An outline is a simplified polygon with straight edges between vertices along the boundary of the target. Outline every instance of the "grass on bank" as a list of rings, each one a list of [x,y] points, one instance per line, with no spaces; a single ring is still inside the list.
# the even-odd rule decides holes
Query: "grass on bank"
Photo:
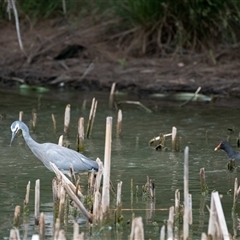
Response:
[[[102,21],[113,19],[119,20],[112,25],[107,27],[105,34],[118,43],[125,51],[134,55],[156,54],[161,56],[165,54],[179,53],[183,54],[193,50],[198,51],[207,50],[209,51],[219,44],[231,44],[235,43],[239,40],[240,14],[240,0],[181,0],[177,1],[173,0],[80,0],[66,0],[66,6],[67,12],[65,16],[73,21],[75,18],[91,16],[94,21],[98,15]],[[51,18],[63,16],[63,0],[47,0],[43,1],[29,0],[16,0],[20,18],[24,19],[26,16],[36,21],[45,18]],[[0,19],[7,19],[6,7],[8,2],[2,0],[0,3]]]

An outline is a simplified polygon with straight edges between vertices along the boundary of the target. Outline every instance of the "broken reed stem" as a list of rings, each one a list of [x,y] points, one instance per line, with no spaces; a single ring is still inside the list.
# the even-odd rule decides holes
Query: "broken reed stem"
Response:
[[[113,108],[114,96],[114,95],[116,83],[115,81],[114,83],[112,83],[110,94],[109,99],[109,109],[112,109]]]
[[[55,115],[53,114],[51,114],[51,117],[52,119],[54,132],[56,132],[56,122]]]
[[[208,233],[211,237],[211,239],[230,239],[230,238],[223,211],[220,199],[219,194],[218,192],[212,192],[211,195],[211,204],[209,218]]]
[[[172,128],[172,150],[176,151],[177,150],[176,147],[176,143],[177,129],[174,125]]]
[[[20,111],[19,114],[19,121],[22,121],[23,117],[23,111]]]
[[[95,118],[97,106],[98,101],[95,101],[93,112],[92,121],[91,122],[89,136],[91,136],[92,132],[93,125]]]
[[[201,87],[199,86],[192,97],[188,100],[181,104],[180,107],[182,107],[190,102],[197,96],[201,89]]]
[[[143,226],[142,217],[137,217],[132,220],[132,225],[131,229],[130,240],[144,240],[144,231]]]
[[[88,139],[91,135],[92,127],[94,119],[93,121],[93,119],[95,116],[94,110],[96,113],[96,104],[97,100],[96,102],[94,97],[92,100],[91,108],[90,110],[88,123],[86,132],[86,136]]]
[[[19,228],[20,224],[20,219],[21,207],[17,205],[15,208],[13,222],[13,226],[17,228]]]
[[[130,104],[137,105],[141,107],[145,110],[150,113],[152,113],[152,110],[148,108],[140,102],[138,101],[120,101],[116,104],[120,105],[121,104]]]
[[[88,123],[86,133],[87,138],[89,138],[90,134],[91,123],[92,121],[93,111],[95,103],[95,98],[93,98],[92,101],[91,107],[89,115]]]
[[[19,45],[19,46],[21,50],[25,55],[26,57],[26,55],[23,45],[21,37],[21,35],[19,21],[17,9],[15,4],[15,0],[9,0],[14,13],[15,21],[16,28],[18,41]]]
[[[39,238],[40,240],[44,240],[45,238],[45,218],[44,213],[41,212],[40,216],[39,225]]]
[[[35,221],[35,225],[38,225],[39,223],[39,215],[40,199],[40,180],[38,180],[40,179],[36,180],[35,185],[35,202],[34,213]]]
[[[118,111],[117,124],[116,128],[117,136],[120,136],[122,129],[122,111],[120,108]]]
[[[24,201],[24,209],[23,210],[24,214],[27,214],[29,209],[28,208],[29,199],[30,187],[30,181],[29,181],[26,188],[26,193]]]
[[[110,179],[111,159],[111,152],[112,132],[112,117],[107,117],[106,120],[106,124],[105,143],[104,162],[104,169],[103,180],[102,199],[102,204],[103,214],[104,214],[106,218],[109,210],[110,198]]]
[[[201,168],[200,171],[199,175],[200,173],[200,177],[201,191],[202,195],[206,195],[208,191],[208,187],[205,180],[205,172],[204,168]]]
[[[65,109],[64,122],[64,132],[66,135],[69,131],[70,119],[70,113],[71,105],[69,104],[67,104]]]
[[[188,167],[189,151],[189,147],[187,146],[184,151],[184,208],[183,225],[183,240],[187,240],[189,236],[189,200],[188,198],[189,194],[188,175],[189,177]]]
[[[80,117],[78,123],[78,131],[77,146],[77,151],[79,152],[83,152],[84,150],[84,118],[82,117]]]

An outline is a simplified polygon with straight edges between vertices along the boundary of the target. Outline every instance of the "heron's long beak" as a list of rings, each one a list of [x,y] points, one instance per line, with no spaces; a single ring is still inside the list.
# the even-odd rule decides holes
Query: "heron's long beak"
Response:
[[[219,145],[215,147],[214,151],[216,151],[220,149],[221,143]]]
[[[10,142],[10,146],[11,146],[13,141],[16,134],[17,133],[12,132],[12,137]]]

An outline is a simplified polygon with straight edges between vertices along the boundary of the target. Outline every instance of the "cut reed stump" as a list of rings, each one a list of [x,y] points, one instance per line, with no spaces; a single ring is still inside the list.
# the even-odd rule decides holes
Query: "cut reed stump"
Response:
[[[239,179],[235,178],[234,185],[234,192],[233,203],[232,212],[235,213],[236,213],[237,209],[238,198],[240,190],[240,186],[238,184],[238,180]]]
[[[77,151],[79,152],[83,152],[84,150],[84,118],[82,117],[80,117],[78,123],[78,127],[77,142]]]
[[[117,190],[116,208],[115,213],[115,224],[120,224],[120,226],[123,222],[122,208],[121,197],[122,185],[122,181],[118,183]]]
[[[54,114],[51,114],[51,116],[53,124],[53,129],[55,133],[56,131],[56,120]]]
[[[38,180],[40,179],[36,180],[35,185],[35,204],[34,213],[35,221],[35,225],[39,225],[39,220],[40,212],[39,214],[40,209],[39,211],[40,207],[40,180]]]
[[[68,134],[69,130],[70,122],[70,115],[71,105],[69,104],[68,103],[65,109],[64,120],[64,133],[67,134]]]
[[[88,123],[86,132],[86,136],[88,139],[91,135],[94,121],[97,107],[97,102],[94,97],[92,100],[91,108],[90,110]]]
[[[20,206],[16,206],[15,208],[13,222],[13,226],[17,228],[19,228],[20,224],[20,219],[21,207]]]
[[[132,225],[130,237],[130,240],[144,240],[144,230],[143,226],[142,217],[137,217],[132,220]]]
[[[20,240],[21,239],[20,236],[19,230],[16,228],[14,228],[10,230],[9,240]]]
[[[116,130],[117,136],[120,136],[122,129],[122,110],[120,109],[119,108],[118,113],[117,121]]]
[[[115,81],[114,83],[112,83],[110,94],[109,99],[109,109],[112,109],[113,107],[114,99],[114,95],[116,83]]]
[[[29,181],[26,188],[26,193],[23,205],[23,213],[24,215],[28,215],[29,211],[28,205],[29,201],[30,186],[30,181]]]
[[[202,195],[206,195],[208,192],[208,187],[206,183],[205,176],[205,172],[204,168],[201,168],[200,171],[200,179],[201,191]]]
[[[23,117],[23,111],[20,111],[19,114],[19,121],[22,121]]]

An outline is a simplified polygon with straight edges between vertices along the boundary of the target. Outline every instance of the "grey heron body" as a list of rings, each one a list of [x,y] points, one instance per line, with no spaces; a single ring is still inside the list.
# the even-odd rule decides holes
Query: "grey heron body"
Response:
[[[61,171],[65,174],[69,174],[69,169],[72,167],[75,173],[82,172],[91,171],[93,170],[98,171],[98,163],[75,151],[59,145],[52,143],[44,143],[40,144],[33,140],[29,133],[29,129],[28,129],[27,125],[20,121],[14,121],[11,126],[12,136],[10,145],[12,143],[14,138],[19,129],[21,129],[24,138],[28,146],[34,155],[51,171],[53,171],[50,165],[50,162],[55,164],[58,168]]]

